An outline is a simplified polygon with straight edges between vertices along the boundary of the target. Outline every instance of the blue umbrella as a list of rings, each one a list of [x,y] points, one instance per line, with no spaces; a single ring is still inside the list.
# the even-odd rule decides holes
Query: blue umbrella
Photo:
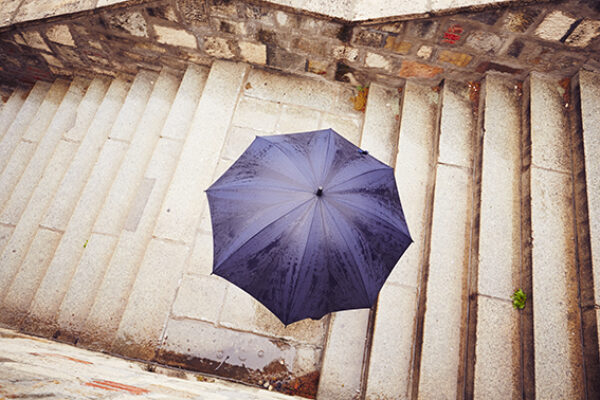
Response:
[[[400,257],[412,242],[401,206],[392,168],[361,150],[332,130],[328,129],[311,132],[257,137],[234,164],[207,190],[214,238],[214,257],[213,272],[241,288],[262,303],[286,325],[305,318],[317,319],[333,311],[372,307],[382,286]]]

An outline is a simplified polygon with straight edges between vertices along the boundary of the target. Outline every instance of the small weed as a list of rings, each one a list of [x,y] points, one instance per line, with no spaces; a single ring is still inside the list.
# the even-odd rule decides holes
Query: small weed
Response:
[[[526,301],[527,297],[525,293],[521,290],[523,289],[519,289],[515,291],[511,297],[511,298],[513,302],[513,307],[516,309],[523,309],[525,306]]]
[[[86,240],[83,246],[83,248],[86,248],[88,244],[88,240]]]

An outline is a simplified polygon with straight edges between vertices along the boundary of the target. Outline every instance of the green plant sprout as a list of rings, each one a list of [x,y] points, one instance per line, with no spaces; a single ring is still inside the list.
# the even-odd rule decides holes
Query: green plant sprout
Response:
[[[526,301],[527,297],[525,293],[521,290],[523,289],[519,289],[515,291],[511,297],[511,298],[513,302],[513,307],[516,309],[523,309],[525,306]]]

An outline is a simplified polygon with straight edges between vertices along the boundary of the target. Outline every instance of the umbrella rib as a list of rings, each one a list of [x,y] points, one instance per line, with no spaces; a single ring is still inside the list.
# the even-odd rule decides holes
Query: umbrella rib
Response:
[[[354,209],[359,210],[371,216],[372,217],[377,219],[386,225],[392,228],[396,231],[409,238],[412,242],[412,238],[401,230],[395,225],[391,223],[377,214],[368,209],[358,206],[356,202],[350,202],[343,199],[337,198],[333,201],[337,201],[343,203],[348,206]],[[408,230],[408,225],[407,228]]]
[[[354,262],[354,267],[358,272],[361,279],[362,289],[363,287],[365,298],[370,305],[370,299],[365,283],[364,277],[362,271],[360,270],[358,261],[356,260],[354,252],[350,251],[352,258]],[[336,219],[333,215],[329,212],[332,218],[331,218],[334,223],[336,229],[337,229],[338,233],[345,243],[347,248],[350,249],[350,246],[346,238],[343,234],[340,228]],[[347,218],[341,212],[342,218]],[[328,208],[324,203],[324,208],[328,210]]]
[[[275,223],[282,218],[290,214],[296,210],[310,201],[315,199],[312,197],[307,200],[299,204],[284,214],[280,216],[276,219],[270,222],[262,228],[241,244],[219,263],[219,265],[222,265],[234,255],[243,248],[245,244],[246,244],[252,240],[257,236]],[[220,267],[218,266],[213,267],[213,272],[217,272],[215,271]]]
[[[272,145],[282,153],[290,162],[298,172],[308,180],[309,180],[305,173],[297,166],[295,161],[280,147],[278,143],[275,143],[270,141],[264,137],[262,136],[257,136],[257,139],[261,139],[266,141]],[[308,182],[309,184],[310,186],[310,182]]]
[[[339,182],[328,188],[329,193],[332,189],[338,186],[342,185],[351,181],[358,178],[368,174],[384,170],[387,170],[392,167],[387,166],[384,168],[379,168],[367,171],[347,179],[345,181]]]
[[[300,267],[303,263],[308,248],[308,244],[314,224],[315,217],[313,216],[308,232],[304,246],[304,249],[302,255],[298,264]],[[292,306],[292,302],[294,298],[298,283],[300,279],[297,273],[293,285],[292,291],[290,292],[290,296],[288,300],[287,313],[290,314]],[[286,315],[286,321],[289,316],[290,315]]]

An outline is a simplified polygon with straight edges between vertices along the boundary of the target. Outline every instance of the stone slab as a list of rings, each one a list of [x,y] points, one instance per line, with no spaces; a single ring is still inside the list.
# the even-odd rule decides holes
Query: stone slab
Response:
[[[277,338],[281,338],[294,342],[323,347],[329,321],[329,317],[324,317],[319,320],[306,319],[286,326],[272,313],[247,293],[235,286],[219,278],[224,283],[223,287],[228,288],[224,301],[219,319],[219,324],[237,330],[248,331]]]
[[[321,113],[315,110],[308,109],[301,107],[290,105],[283,105],[281,114],[276,127],[275,131],[282,134],[287,133],[294,133],[315,130],[319,129],[319,124]],[[332,127],[335,130],[342,134],[341,132]],[[332,117],[331,119],[336,119]]]
[[[222,309],[228,283],[224,280],[217,277],[198,275],[194,275],[184,274],[173,307],[172,316],[177,317],[200,320],[214,323],[218,322],[220,313]]]
[[[213,64],[191,126],[190,134],[184,145],[180,160],[165,199],[153,234],[158,237],[190,243],[194,237],[197,224],[203,209],[208,204],[203,191],[212,183],[213,176],[211,172],[216,165],[247,70],[247,65],[218,61]]]
[[[347,114],[342,114],[322,113],[321,120],[320,119],[319,129],[326,129],[331,128],[349,141],[357,146],[360,144],[363,124],[363,119],[359,117],[351,118],[346,118]]]
[[[0,254],[0,264],[2,268],[0,272],[0,293],[5,292],[10,281],[19,268],[23,259],[28,252],[29,247],[36,234],[40,222],[51,199],[77,148],[76,144],[61,141],[58,146],[27,206],[12,234],[7,240],[6,250]],[[37,282],[24,285],[37,287]]]
[[[81,341],[96,348],[109,348],[128,300],[130,291],[134,284],[137,272],[142,262],[146,248],[151,238],[152,232],[166,191],[176,165],[177,157],[181,150],[181,143],[165,138],[159,140],[145,174],[145,180],[153,182],[152,188],[140,213],[135,230],[122,230],[109,263],[105,265],[106,271],[93,304],[87,314],[87,319],[82,327]]]
[[[453,81],[445,81],[443,89],[443,100],[440,126],[439,153],[438,162],[455,165],[467,168],[472,168],[474,136],[473,131],[474,124],[472,108],[469,96],[469,86],[465,83]]]
[[[413,288],[386,283],[379,295],[377,310],[370,354],[368,376],[365,399],[370,400],[392,398],[399,398],[406,399],[410,398],[414,344],[415,325],[416,321],[417,291]]]
[[[30,249],[19,268],[18,273],[3,292],[5,293],[4,300],[1,304],[1,308],[2,322],[12,324],[19,321],[24,317],[27,312],[31,302],[42,279],[45,271],[58,244],[61,237],[59,233],[43,229],[40,229],[35,236],[31,243]]]
[[[332,314],[323,359],[317,397],[332,400],[345,400],[359,398],[362,382],[364,350],[366,343],[369,315],[369,311],[364,309],[337,312]]]
[[[74,141],[81,141],[85,135],[93,120],[95,115],[99,108],[107,92],[111,82],[109,79],[102,77],[96,77],[91,82],[86,92],[84,97],[78,107],[75,120],[72,126],[65,130],[62,137]]]
[[[385,164],[393,167],[397,150],[398,138],[398,126],[399,106],[400,98],[397,90],[392,88],[390,89],[378,84],[374,83],[370,85],[364,120],[363,130],[361,138],[360,147]]]
[[[563,98],[564,90],[558,83],[539,74],[532,73],[530,78],[531,102],[531,119],[532,164],[539,167],[571,173],[570,144],[568,132],[565,128],[567,124]]]
[[[132,289],[111,350],[123,355],[141,359],[152,359],[161,342],[163,333],[176,293],[183,271],[183,266],[188,253],[187,247],[181,244],[154,239],[149,243]]]
[[[581,347],[581,325],[578,302],[578,278],[575,271],[575,251],[572,189],[571,176],[564,174],[532,167],[531,175],[532,265],[535,365],[535,384],[536,396],[541,398],[556,399],[566,398],[575,399],[584,399],[583,365]]]
[[[97,161],[67,224],[64,234],[57,248],[43,280],[38,289],[31,309],[32,327],[34,331],[52,326],[55,322],[56,314],[66,293],[80,258],[85,249],[85,245],[90,236],[94,222],[127,148],[126,144],[120,141],[108,140],[104,145]]]
[[[303,106],[321,111],[335,111],[336,100],[340,90],[338,85],[322,80],[305,78],[297,76],[286,76],[267,72],[256,69],[252,69],[249,74],[244,92],[245,95],[271,101],[292,104],[299,106]]]
[[[464,304],[467,300],[467,269],[469,261],[470,216],[472,195],[471,190],[471,174],[462,168],[438,164],[435,191],[431,240],[431,249],[429,257],[429,271],[426,294],[426,307],[424,321],[419,386],[419,398],[454,398],[458,390],[458,374],[461,357],[461,338],[465,331],[463,314]]]
[[[9,99],[2,107],[0,115],[0,142],[4,135],[14,120],[27,97],[29,92],[26,88],[19,87],[14,90]]]
[[[520,201],[521,151],[521,111],[519,95],[514,88],[514,84],[500,76],[488,75],[485,81],[485,121],[483,137],[480,218],[478,270],[478,293],[508,299],[518,286],[521,267],[521,205]]]
[[[0,225],[0,251],[3,251],[9,240],[11,238],[14,227],[10,226],[2,225]]]
[[[44,226],[59,230],[64,230],[88,177],[92,170],[104,143],[108,137],[111,127],[126,99],[127,92],[131,86],[125,81],[118,78],[111,83],[107,92],[95,114],[86,134],[81,139],[81,143],[73,160],[62,181],[41,223]]]
[[[592,263],[594,280],[595,304],[600,305],[600,166],[597,161],[600,154],[600,101],[600,74],[584,71],[580,71],[579,75],[581,91],[581,101],[586,180],[586,187],[588,207],[589,227]]]
[[[61,138],[63,132],[74,125],[78,106],[85,94],[90,82],[85,78],[75,77],[64,96],[45,132],[41,138],[36,149],[18,182],[13,188],[5,187],[6,191],[11,192],[10,197],[1,207],[0,221],[16,224],[24,210],[35,188],[42,176]]]
[[[237,127],[247,128],[268,133],[272,133],[275,129],[278,120],[281,113],[281,108],[280,104],[270,101],[266,101],[245,96],[243,96],[240,100],[237,106],[233,117],[232,124]]]
[[[15,118],[7,129],[0,142],[0,172],[3,171],[10,159],[11,154],[19,142],[44,99],[50,87],[47,82],[37,81],[33,87]]]
[[[414,287],[418,287],[422,266],[425,262],[423,254],[429,221],[428,215],[431,211],[431,207],[428,203],[433,190],[435,161],[434,156],[434,146],[437,134],[437,119],[439,96],[431,87],[419,85],[408,81],[403,91],[404,97],[401,116],[398,149],[395,164],[395,176],[409,230],[414,242],[407,250],[388,278],[389,282],[399,283]]]
[[[140,118],[124,158],[105,200],[94,226],[93,232],[118,235],[123,227],[128,213],[153,152],[167,118],[181,81],[175,76],[163,70],[155,83],[152,93]]]
[[[474,391],[473,398],[478,399],[507,398],[517,398],[522,396],[521,377],[521,353],[519,319],[519,311],[514,309],[509,300],[501,300],[478,295],[477,326],[476,331],[475,354]]]
[[[535,30],[534,34],[543,39],[548,40],[559,41],[567,32],[576,19],[566,13],[557,10],[549,13]]]

